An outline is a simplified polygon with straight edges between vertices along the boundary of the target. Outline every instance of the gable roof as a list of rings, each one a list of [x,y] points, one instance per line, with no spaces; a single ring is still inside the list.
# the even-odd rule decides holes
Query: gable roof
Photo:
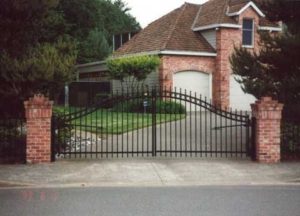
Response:
[[[193,29],[196,29],[200,27],[213,25],[216,24],[225,24],[223,23],[230,24],[237,24],[237,23],[233,18],[226,15],[229,0],[211,0],[202,5],[195,20],[193,27]]]
[[[113,55],[114,56],[133,54],[155,51],[179,51],[200,52],[215,53],[214,49],[203,37],[200,33],[191,31],[191,27],[198,12],[201,5],[186,3],[182,6],[174,10],[168,14],[155,21],[149,25],[125,44],[116,51]]]
[[[195,20],[193,27],[192,27],[194,31],[202,30],[212,28],[218,27],[241,28],[238,24],[238,20],[233,17],[240,14],[249,7],[252,7],[261,17],[265,17],[263,13],[256,5],[256,4],[249,0],[210,0],[202,5]]]
[[[248,8],[251,7],[255,10],[257,14],[258,14],[262,17],[265,17],[264,13],[260,10],[254,2],[250,1],[239,0],[241,1],[236,3],[238,4],[232,4],[233,1],[229,2],[229,4],[227,14],[229,16],[234,16],[239,15]]]
[[[191,55],[214,56],[216,55],[215,50],[198,31],[219,27],[236,28],[241,28],[236,17],[232,15],[241,13],[250,6],[256,10],[258,14],[263,15],[263,14],[251,0],[210,0],[202,5],[187,3],[169,13],[168,14],[153,22],[135,36],[116,51],[113,55],[115,57],[127,55],[131,55],[144,53],[167,54],[182,54]],[[261,30],[272,30],[276,31],[280,30],[277,24],[268,21],[265,17],[261,16],[259,25],[262,26]]]

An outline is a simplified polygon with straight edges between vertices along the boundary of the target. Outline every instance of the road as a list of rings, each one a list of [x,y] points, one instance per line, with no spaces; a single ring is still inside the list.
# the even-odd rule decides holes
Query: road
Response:
[[[128,187],[120,188],[116,187],[112,188],[64,188],[42,189],[0,189],[0,216],[18,215],[23,216],[41,215],[45,216],[50,215],[57,215],[61,216],[68,215],[77,216],[78,215],[116,216],[190,216],[194,215],[209,216],[273,216],[300,216],[300,186],[203,186],[199,187],[179,187],[135,188]]]

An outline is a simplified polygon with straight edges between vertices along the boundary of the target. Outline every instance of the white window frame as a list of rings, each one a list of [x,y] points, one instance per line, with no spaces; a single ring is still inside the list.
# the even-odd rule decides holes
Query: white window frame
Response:
[[[254,48],[254,40],[255,42],[254,37],[255,37],[254,30],[254,19],[248,18],[244,18],[243,21],[244,23],[244,20],[248,20],[252,21],[252,44],[250,45],[244,45],[243,42],[244,33],[243,22],[242,25],[242,47],[247,48]]]

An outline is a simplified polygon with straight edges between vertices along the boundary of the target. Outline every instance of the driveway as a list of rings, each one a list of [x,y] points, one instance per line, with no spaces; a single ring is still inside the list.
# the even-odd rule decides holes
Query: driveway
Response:
[[[251,129],[241,122],[222,117],[209,112],[190,112],[185,119],[177,121],[169,122],[157,125],[154,132],[153,127],[148,127],[119,135],[110,135],[101,137],[97,137],[91,133],[81,132],[81,136],[73,137],[73,142],[76,143],[76,151],[74,147],[70,152],[83,152],[82,156],[76,155],[80,157],[96,158],[103,157],[123,157],[152,156],[153,144],[153,133],[156,133],[156,154],[159,156],[185,157],[189,156],[196,157],[233,157],[246,158],[247,142],[250,148],[250,141]],[[92,154],[98,151],[99,154]],[[85,152],[92,153],[86,155]]]

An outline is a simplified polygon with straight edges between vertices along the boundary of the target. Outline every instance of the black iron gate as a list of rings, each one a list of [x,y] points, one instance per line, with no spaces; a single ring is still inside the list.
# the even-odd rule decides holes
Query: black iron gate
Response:
[[[96,104],[81,108],[68,107],[68,108],[58,107],[53,118],[52,130],[53,158],[90,158],[139,157],[153,157],[157,156],[176,157],[249,157],[253,149],[251,142],[251,122],[248,113],[233,111],[226,111],[216,108],[205,98],[191,92],[161,89],[147,90],[127,90],[116,92],[107,99]]]

